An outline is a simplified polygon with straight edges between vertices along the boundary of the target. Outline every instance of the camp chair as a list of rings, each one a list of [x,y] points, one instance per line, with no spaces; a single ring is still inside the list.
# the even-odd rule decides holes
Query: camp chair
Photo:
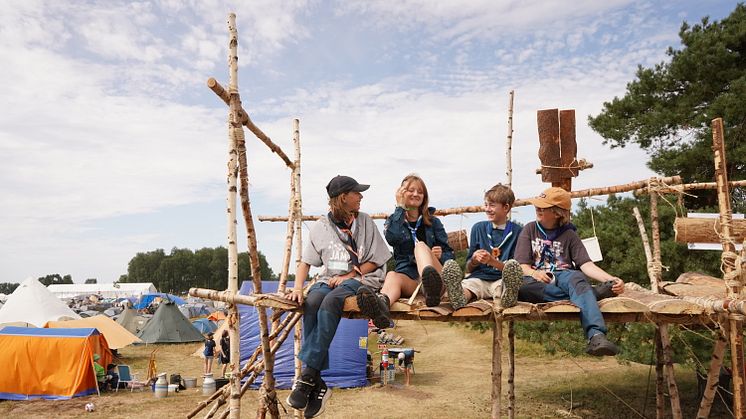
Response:
[[[136,386],[142,390],[146,387],[146,383],[139,381],[137,381],[135,373],[131,373],[130,367],[127,365],[117,365],[118,372],[119,376],[119,383],[126,383],[130,388],[132,392]],[[119,386],[118,384],[116,390],[118,393]]]

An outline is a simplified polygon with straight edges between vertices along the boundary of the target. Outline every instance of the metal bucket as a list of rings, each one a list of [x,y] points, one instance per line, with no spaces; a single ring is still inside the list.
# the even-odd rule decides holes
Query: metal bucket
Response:
[[[188,388],[195,388],[196,386],[197,378],[184,378],[185,387]]]

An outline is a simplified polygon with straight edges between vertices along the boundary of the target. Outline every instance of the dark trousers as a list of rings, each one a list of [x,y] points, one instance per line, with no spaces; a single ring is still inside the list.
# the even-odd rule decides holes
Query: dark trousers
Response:
[[[583,273],[576,270],[562,270],[553,272],[556,279],[555,284],[546,284],[529,276],[524,276],[522,285],[519,291],[518,300],[534,303],[551,302],[565,300],[569,300],[579,308],[581,324],[587,338],[599,333],[606,333],[607,329],[591,286]]]
[[[302,348],[298,356],[306,365],[319,371],[329,368],[328,350],[335,334],[342,315],[345,300],[348,296],[355,295],[361,284],[357,279],[348,279],[335,288],[331,288],[325,283],[317,283],[312,286],[304,301],[303,336]]]

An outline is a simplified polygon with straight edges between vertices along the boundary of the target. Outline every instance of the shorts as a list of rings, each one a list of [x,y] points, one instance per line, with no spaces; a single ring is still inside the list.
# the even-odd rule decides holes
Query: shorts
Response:
[[[213,360],[214,356],[210,355],[206,355],[203,357],[207,360]]]
[[[500,296],[502,285],[502,279],[494,281],[488,281],[477,278],[467,278],[462,281],[461,285],[465,290],[469,290],[475,297],[477,299],[493,298],[495,295]]]

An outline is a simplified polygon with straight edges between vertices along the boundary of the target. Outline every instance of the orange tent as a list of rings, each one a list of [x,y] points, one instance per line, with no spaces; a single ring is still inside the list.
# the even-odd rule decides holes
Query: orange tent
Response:
[[[93,361],[93,354],[99,354],[101,358],[98,363],[104,367],[111,362],[112,357],[105,338],[94,328],[57,329],[6,327],[0,330],[0,347],[3,348],[0,358],[0,370],[4,376],[0,383],[0,399],[15,400],[22,400],[38,398],[49,399],[68,399],[97,393],[97,385]]]
[[[221,311],[216,311],[212,313],[208,316],[208,318],[209,320],[216,321],[222,320],[226,318],[226,315]]]

